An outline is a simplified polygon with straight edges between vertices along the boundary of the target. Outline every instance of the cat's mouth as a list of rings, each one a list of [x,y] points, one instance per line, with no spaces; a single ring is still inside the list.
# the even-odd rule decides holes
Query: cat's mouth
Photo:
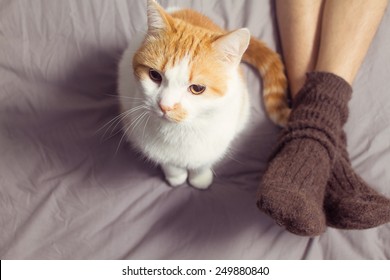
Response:
[[[172,110],[167,111],[165,112],[161,112],[161,111],[156,114],[159,116],[163,119],[170,122],[179,123],[183,122],[187,117],[188,113],[186,113],[188,112],[181,107],[180,108]]]
[[[164,114],[160,117],[166,121],[175,123],[179,123],[183,121],[180,116],[170,113],[162,113]]]
[[[178,123],[178,120],[174,118],[175,117],[170,114],[161,112],[156,110],[155,112],[154,110],[154,115],[156,116],[158,120],[165,122],[174,123]]]

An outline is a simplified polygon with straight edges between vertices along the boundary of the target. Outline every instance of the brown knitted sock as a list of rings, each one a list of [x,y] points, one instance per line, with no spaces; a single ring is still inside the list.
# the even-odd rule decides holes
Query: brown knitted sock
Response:
[[[284,128],[276,150],[272,156],[257,193],[257,204],[259,209],[274,218],[276,222],[295,234],[313,236],[322,233],[326,227],[326,221],[323,206],[326,185],[330,175],[337,146],[338,137],[347,118],[348,112],[347,104],[352,92],[350,85],[341,78],[330,73],[314,72],[308,74],[305,85],[296,97],[288,125]]]
[[[380,194],[366,184],[362,178],[353,171],[346,148],[346,138],[344,133],[342,133],[339,150],[340,152],[335,162],[326,190],[324,205],[328,225],[334,227],[344,229],[365,229],[375,227],[390,222],[390,200]]]

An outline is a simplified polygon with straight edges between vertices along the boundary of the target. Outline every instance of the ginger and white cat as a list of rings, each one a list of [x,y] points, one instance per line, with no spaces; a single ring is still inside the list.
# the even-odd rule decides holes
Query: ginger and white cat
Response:
[[[161,165],[166,179],[171,186],[179,186],[188,180],[192,186],[201,189],[209,188],[213,180],[212,168],[227,152],[232,141],[245,126],[249,117],[249,107],[248,92],[240,65],[242,59],[251,64],[259,71],[263,79],[263,91],[265,107],[271,119],[278,124],[285,124],[289,113],[285,93],[287,84],[282,64],[278,55],[259,41],[251,37],[249,31],[245,28],[230,32],[226,32],[206,17],[192,10],[187,9],[168,13],[154,0],[147,0],[147,32],[139,38],[134,38],[120,61],[118,85],[123,124],[125,136],[131,144],[150,160]]]

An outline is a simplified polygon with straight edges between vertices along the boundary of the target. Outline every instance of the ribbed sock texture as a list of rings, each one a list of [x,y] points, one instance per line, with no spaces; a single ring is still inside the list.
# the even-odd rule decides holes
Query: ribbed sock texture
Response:
[[[295,234],[313,236],[322,233],[326,227],[326,219],[323,209],[325,190],[334,161],[340,133],[348,115],[348,109],[347,104],[351,96],[352,89],[349,84],[339,77],[330,73],[313,72],[308,74],[305,85],[296,97],[288,125],[282,132],[277,146],[273,154],[258,190],[257,203],[259,209],[274,218],[276,222]]]
[[[338,149],[340,152],[337,157],[328,182],[324,203],[324,207],[326,214],[327,224],[332,227],[343,229],[365,229],[375,227],[390,222],[390,200],[368,186],[361,177],[354,172],[350,162],[346,148],[346,138],[343,132],[341,136],[340,145]]]

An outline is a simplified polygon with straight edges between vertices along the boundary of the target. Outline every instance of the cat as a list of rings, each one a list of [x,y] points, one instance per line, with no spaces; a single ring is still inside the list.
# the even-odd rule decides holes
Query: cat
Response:
[[[166,181],[173,187],[181,185],[188,180],[190,185],[199,189],[207,189],[213,182],[213,165],[224,157],[232,141],[245,127],[249,117],[249,106],[248,91],[240,64],[242,60],[254,66],[259,72],[263,80],[264,105],[269,117],[277,124],[284,125],[290,112],[287,103],[286,91],[287,83],[282,62],[278,54],[268,48],[265,44],[250,36],[249,29],[243,28],[228,33],[205,16],[191,9],[177,10],[168,14],[155,0],[147,0],[147,31],[131,41],[119,62],[118,87],[124,135],[128,141],[148,159],[160,165],[165,175]]]

